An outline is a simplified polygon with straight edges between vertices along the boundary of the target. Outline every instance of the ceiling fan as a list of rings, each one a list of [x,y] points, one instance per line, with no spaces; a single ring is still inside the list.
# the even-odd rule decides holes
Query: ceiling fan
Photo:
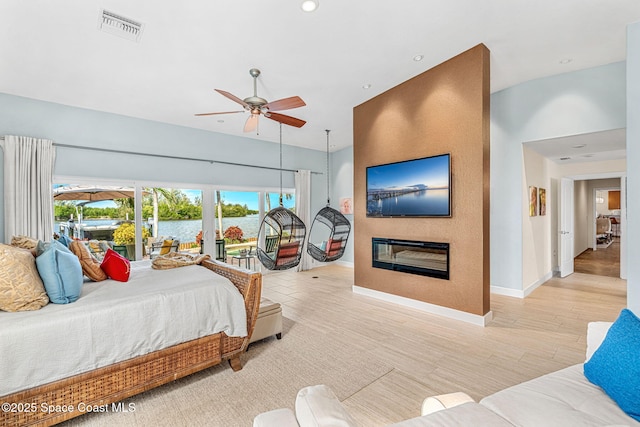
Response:
[[[247,120],[244,127],[244,132],[251,132],[257,128],[259,115],[261,114],[268,118],[283,124],[300,128],[306,123],[306,121],[286,115],[273,112],[301,107],[306,105],[304,101],[299,97],[295,96],[270,102],[263,98],[257,96],[257,79],[261,72],[257,68],[252,68],[249,72],[254,80],[254,92],[253,96],[241,99],[230,93],[219,89],[214,89],[219,93],[244,107],[244,110],[236,111],[205,113],[194,114],[197,116],[203,116],[223,114],[239,113],[248,110],[251,114]]]

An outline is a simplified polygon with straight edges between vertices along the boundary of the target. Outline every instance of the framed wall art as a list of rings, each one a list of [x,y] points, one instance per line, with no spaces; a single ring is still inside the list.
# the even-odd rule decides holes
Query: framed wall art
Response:
[[[538,188],[534,186],[529,186],[529,215],[530,217],[537,216],[538,206]]]

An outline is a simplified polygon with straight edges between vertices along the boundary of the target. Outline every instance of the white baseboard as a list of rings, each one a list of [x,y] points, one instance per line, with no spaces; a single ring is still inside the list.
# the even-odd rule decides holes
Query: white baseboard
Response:
[[[524,291],[520,289],[507,288],[498,286],[493,286],[493,284],[490,288],[490,293],[498,295],[500,295],[512,297],[519,298],[523,299],[525,297],[524,295]]]
[[[425,312],[465,322],[484,327],[488,322],[492,320],[492,312],[490,311],[483,316],[473,314],[416,300],[375,290],[354,285],[352,289],[354,293],[409,307],[415,309]]]
[[[494,294],[524,299],[540,286],[553,277],[553,271],[550,271],[544,276],[538,280],[532,283],[523,290],[519,289],[508,288],[497,286],[490,286],[490,292]]]

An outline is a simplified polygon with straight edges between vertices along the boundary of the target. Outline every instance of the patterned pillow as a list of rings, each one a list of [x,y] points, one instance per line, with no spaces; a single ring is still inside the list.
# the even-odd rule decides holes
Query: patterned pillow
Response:
[[[8,245],[0,244],[0,310],[13,312],[18,311],[38,310],[47,304],[49,300],[37,270],[34,257],[26,250],[14,247]]]
[[[292,241],[294,242],[280,244],[278,248],[276,260],[276,265],[281,266],[293,262],[297,259],[298,255],[298,250],[300,243],[299,241]]]
[[[106,273],[100,267],[101,263],[91,254],[83,242],[79,241],[72,241],[69,245],[69,249],[78,257],[81,265],[83,274],[90,278],[93,281],[102,281],[108,278]]]
[[[19,236],[13,236],[11,241],[11,245],[16,247],[29,250],[36,257],[36,248],[39,240],[26,236],[21,235]]]
[[[113,250],[112,249],[108,249],[102,262],[101,267],[104,272],[112,279],[117,281],[126,282],[128,281],[130,273],[130,264],[129,260],[123,257]]]

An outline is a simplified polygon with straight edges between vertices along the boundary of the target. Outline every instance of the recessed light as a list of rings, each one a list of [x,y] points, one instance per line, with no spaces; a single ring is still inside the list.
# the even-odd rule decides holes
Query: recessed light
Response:
[[[594,157],[594,154],[586,154],[581,157],[589,158]]]
[[[306,0],[302,2],[301,7],[303,11],[308,12],[312,12],[316,10],[319,6],[319,1],[317,0]]]
[[[364,89],[368,89],[371,88],[372,85],[370,84],[365,84],[361,87]]]
[[[413,58],[414,61],[418,62],[424,59],[424,55],[418,54],[417,56],[416,54]]]
[[[573,61],[572,60],[571,58],[566,58],[561,60],[560,59],[559,63],[565,65],[563,64],[567,64]]]
[[[567,160],[571,159],[571,157],[561,157],[560,160]]]
[[[576,144],[578,145],[573,145],[572,148],[576,149],[580,149],[586,147],[586,144]]]
[[[226,122],[222,119],[217,120],[218,123],[222,123]]]

